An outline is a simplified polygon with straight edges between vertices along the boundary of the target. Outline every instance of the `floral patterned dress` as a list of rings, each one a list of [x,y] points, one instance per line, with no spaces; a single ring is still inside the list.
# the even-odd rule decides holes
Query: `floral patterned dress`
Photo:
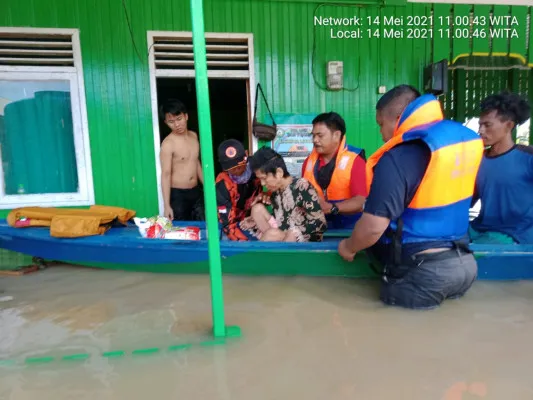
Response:
[[[323,235],[327,228],[327,224],[325,216],[320,206],[318,194],[312,185],[304,178],[296,179],[284,189],[273,193],[271,197],[272,206],[275,218],[279,228],[284,231],[292,231],[295,235],[298,242],[313,242],[322,241]]]

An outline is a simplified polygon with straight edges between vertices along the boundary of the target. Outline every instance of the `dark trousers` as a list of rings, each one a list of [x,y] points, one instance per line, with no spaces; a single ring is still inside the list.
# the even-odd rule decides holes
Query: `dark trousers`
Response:
[[[174,215],[174,221],[204,221],[205,219],[204,199],[202,191],[198,185],[197,187],[190,189],[183,189],[171,188],[170,198],[170,202]]]
[[[438,307],[444,300],[462,297],[470,288],[477,277],[477,263],[473,255],[456,249],[452,249],[446,252],[414,256],[413,265],[398,266],[400,270],[406,271],[399,277],[384,276],[381,288],[381,300],[387,304],[413,309],[430,309]]]

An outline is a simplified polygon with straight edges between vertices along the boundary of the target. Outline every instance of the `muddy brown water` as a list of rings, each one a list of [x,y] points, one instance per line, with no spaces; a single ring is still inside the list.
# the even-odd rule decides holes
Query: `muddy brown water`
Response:
[[[38,273],[21,277],[0,278],[0,288],[14,300],[0,303],[0,359],[17,361],[15,365],[0,366],[0,399],[18,400],[35,399],[145,399],[326,400],[347,399],[370,400],[461,400],[472,399],[533,400],[533,282],[490,283],[478,281],[465,298],[448,302],[437,310],[416,312],[382,306],[377,297],[377,282],[345,279],[291,277],[224,277],[227,324],[240,326],[243,336],[220,346],[194,346],[187,350],[172,352],[164,351],[169,345],[197,342],[208,339],[211,325],[209,280],[208,276],[184,276],[104,271],[72,267],[54,267]],[[75,362],[57,361],[63,354],[90,353],[90,359]],[[25,357],[56,356],[52,363],[27,365],[23,361]],[[157,355],[131,356],[133,349],[161,347]],[[116,359],[102,357],[102,352],[123,349],[130,354]]]

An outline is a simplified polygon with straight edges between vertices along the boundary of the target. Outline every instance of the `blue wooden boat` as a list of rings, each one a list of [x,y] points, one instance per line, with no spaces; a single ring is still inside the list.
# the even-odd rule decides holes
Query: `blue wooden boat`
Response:
[[[126,227],[112,228],[105,235],[71,239],[57,238],[51,237],[49,228],[11,228],[5,220],[0,220],[0,248],[44,259],[108,269],[165,273],[209,273],[209,267],[205,223],[184,223],[189,226],[197,226],[201,228],[203,241],[182,241],[142,238],[136,226],[132,223]],[[365,253],[358,254],[354,262],[348,263],[341,259],[337,253],[338,242],[343,237],[349,236],[350,231],[333,230],[328,232],[323,243],[287,243],[233,242],[222,239],[220,243],[223,272],[227,274],[268,275],[344,276],[354,278],[377,278],[376,274],[370,266]],[[471,245],[479,264],[479,279],[488,280],[506,280],[533,279],[533,245]]]

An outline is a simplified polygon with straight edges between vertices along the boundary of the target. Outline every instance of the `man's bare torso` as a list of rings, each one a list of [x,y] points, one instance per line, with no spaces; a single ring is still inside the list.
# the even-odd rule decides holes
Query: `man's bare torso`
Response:
[[[162,144],[162,148],[166,147],[171,151],[172,155],[171,188],[186,189],[195,188],[198,184],[198,170],[199,148],[199,141],[196,133],[189,130],[186,135],[180,135],[172,133],[165,138]]]

